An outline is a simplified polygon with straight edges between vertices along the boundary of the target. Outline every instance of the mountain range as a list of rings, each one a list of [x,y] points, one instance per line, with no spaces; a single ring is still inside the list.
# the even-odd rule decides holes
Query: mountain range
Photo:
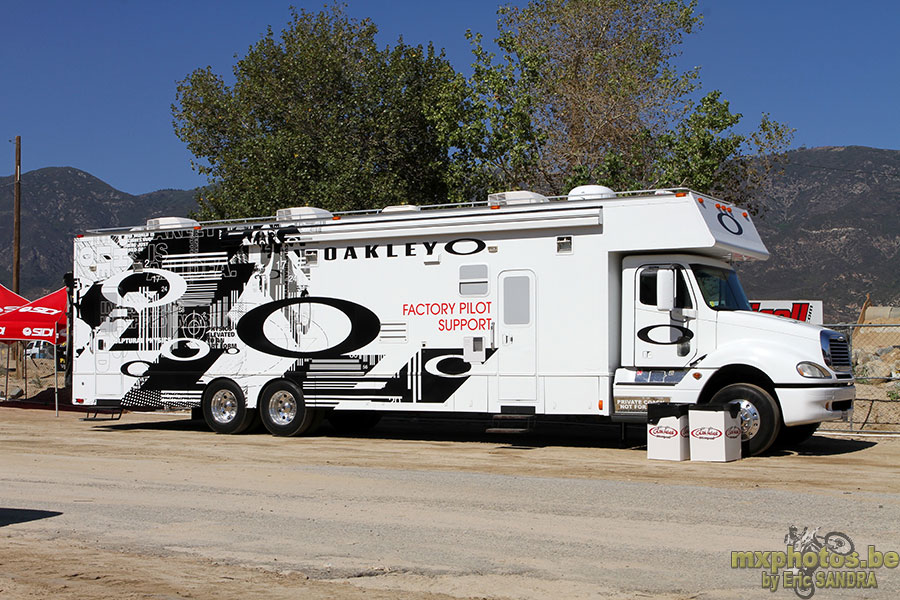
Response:
[[[182,190],[162,190],[136,196],[119,191],[92,175],[72,167],[50,167],[22,173],[20,279],[20,294],[31,300],[62,286],[64,274],[72,270],[72,240],[75,235],[92,229],[143,224],[149,217],[162,215],[183,216],[196,209],[195,192]],[[0,177],[0,282],[12,289],[14,186],[13,177]]]
[[[738,265],[739,274],[749,296],[756,299],[799,299],[824,300],[824,322],[855,322],[868,293],[874,305],[900,306],[900,151],[847,146],[795,150],[787,153],[782,172],[771,179],[759,215],[754,219],[771,256],[767,261]]]
[[[755,299],[824,299],[826,322],[854,321],[868,293],[873,304],[900,305],[900,151],[851,146],[793,150],[787,154],[782,173],[771,178],[755,222],[771,254],[768,261],[736,264],[748,296]],[[71,270],[72,237],[87,230],[141,224],[155,216],[187,216],[196,209],[196,191],[167,189],[139,195],[124,194],[88,173],[71,167],[50,167],[22,174],[22,205],[21,294],[32,300],[63,285],[62,275]],[[0,269],[0,282],[11,287],[13,200],[13,177],[0,177]]]

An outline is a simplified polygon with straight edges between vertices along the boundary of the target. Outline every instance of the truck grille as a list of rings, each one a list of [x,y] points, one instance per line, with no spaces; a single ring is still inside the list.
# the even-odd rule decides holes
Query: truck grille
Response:
[[[851,354],[849,340],[844,336],[833,332],[823,342],[823,352],[826,364],[836,371],[851,371]]]

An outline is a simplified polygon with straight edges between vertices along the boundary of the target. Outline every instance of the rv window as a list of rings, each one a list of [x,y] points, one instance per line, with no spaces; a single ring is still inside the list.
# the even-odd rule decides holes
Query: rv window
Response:
[[[459,289],[460,296],[484,296],[488,294],[488,282],[460,282]]]
[[[526,325],[530,323],[530,279],[526,276],[513,276],[503,279],[503,318],[504,324],[511,325]]]
[[[656,283],[657,268],[652,268],[646,268],[641,271],[639,278],[639,300],[641,304],[649,306],[657,306]],[[683,269],[678,269],[675,305],[676,308],[693,308],[693,304],[687,286]]]
[[[463,296],[483,296],[487,295],[489,291],[488,276],[488,265],[478,264],[480,265],[464,265],[460,266],[459,275],[460,280],[459,285],[459,293]]]

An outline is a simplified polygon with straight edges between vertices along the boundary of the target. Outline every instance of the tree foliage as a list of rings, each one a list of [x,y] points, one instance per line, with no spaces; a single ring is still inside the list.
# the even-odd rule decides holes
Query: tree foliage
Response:
[[[198,160],[193,165],[212,182],[201,197],[201,217],[228,218],[273,214],[278,207],[312,204],[333,210],[350,210],[410,202],[442,202],[448,197],[448,165],[452,157],[436,120],[440,115],[453,114],[452,104],[459,104],[466,84],[434,47],[408,46],[401,39],[394,47],[379,48],[375,41],[376,27],[369,20],[355,21],[346,17],[337,5],[316,14],[292,10],[292,21],[277,38],[271,29],[234,66],[234,85],[228,85],[208,67],[194,71],[179,84],[173,110],[175,131]]]
[[[618,189],[645,189],[685,185],[727,195],[749,192],[771,167],[770,154],[785,149],[792,131],[764,115],[759,129],[747,136],[733,132],[743,115],[731,113],[720,92],[710,92],[697,103],[692,100],[700,86],[698,69],[680,71],[673,65],[683,39],[701,25],[695,1],[593,0],[533,0],[524,7],[502,7],[499,12],[497,44],[503,55],[498,59],[483,49],[480,36],[471,35],[477,64],[470,89],[497,114],[529,115],[514,121],[514,131],[490,126],[481,142],[483,153],[493,165],[494,187],[524,187],[558,195],[573,185],[595,182]],[[509,138],[526,142],[530,146],[523,152],[505,140]]]
[[[429,203],[483,199],[485,193],[521,188],[559,195],[576,184],[599,183],[619,190],[685,186],[743,201],[763,180],[791,137],[791,130],[763,115],[759,127],[746,136],[734,132],[743,115],[733,113],[718,90],[696,100],[700,86],[698,69],[679,70],[674,64],[682,41],[702,24],[693,0],[531,0],[525,7],[503,6],[498,12],[498,57],[484,48],[482,35],[468,32],[475,60],[470,78],[462,77],[434,47],[408,46],[401,40],[392,47],[378,48],[374,23],[349,19],[337,5],[316,13],[292,10],[289,25],[277,36],[271,29],[235,64],[231,86],[208,67],[196,70],[179,83],[173,111],[175,131],[196,157],[195,168],[210,179],[201,201],[202,217],[227,218],[273,214],[278,207],[311,204],[334,210],[362,209],[402,203]]]

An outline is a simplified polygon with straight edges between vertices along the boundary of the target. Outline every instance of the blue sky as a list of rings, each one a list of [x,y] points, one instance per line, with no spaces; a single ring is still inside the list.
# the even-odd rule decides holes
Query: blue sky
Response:
[[[190,188],[205,183],[190,167],[191,156],[172,131],[170,105],[174,99],[176,82],[198,67],[211,65],[218,74],[229,75],[237,54],[242,55],[271,25],[277,32],[288,22],[290,2],[266,0],[46,1],[0,2],[3,26],[0,43],[0,175],[13,172],[15,134],[23,137],[23,171],[50,166],[72,166],[85,170],[121,190],[136,194],[163,188]],[[755,125],[763,111],[797,129],[795,146],[858,145],[900,150],[900,119],[896,113],[900,94],[900,44],[896,43],[900,4],[886,0],[849,3],[833,0],[700,0],[705,27],[685,40],[680,66],[700,66],[704,90],[720,89],[734,111],[744,113],[746,128]],[[382,44],[392,43],[402,34],[407,43],[432,43],[442,48],[457,69],[467,73],[471,57],[464,35],[467,28],[494,37],[497,5],[488,0],[348,0],[348,13],[356,18],[371,17],[379,27]],[[293,1],[294,6],[317,11],[325,2]]]

